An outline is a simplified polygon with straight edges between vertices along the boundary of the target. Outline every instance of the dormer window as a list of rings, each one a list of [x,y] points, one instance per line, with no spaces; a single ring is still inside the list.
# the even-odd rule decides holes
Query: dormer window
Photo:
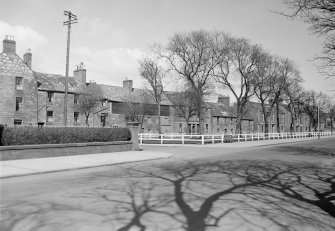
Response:
[[[21,77],[16,77],[15,84],[15,89],[22,90],[23,88],[23,78]]]

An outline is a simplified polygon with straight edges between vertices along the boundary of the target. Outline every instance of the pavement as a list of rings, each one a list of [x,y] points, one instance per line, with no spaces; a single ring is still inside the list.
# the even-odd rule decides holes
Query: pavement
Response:
[[[53,172],[71,170],[87,168],[110,165],[133,162],[143,161],[173,157],[172,154],[154,151],[148,151],[144,149],[146,145],[142,145],[144,150],[140,151],[132,151],[108,153],[94,154],[80,155],[56,157],[44,158],[26,159],[16,160],[0,161],[0,178],[4,178],[29,175]],[[195,146],[201,148],[220,147],[229,149],[230,148],[249,148],[254,147],[274,145],[312,140],[317,140],[316,136],[315,137],[299,138],[289,139],[271,140],[251,141],[245,142],[223,143],[200,145],[182,145],[185,146]],[[180,145],[168,144],[158,145],[161,146],[182,146]],[[333,137],[321,137],[321,139],[331,138]]]
[[[172,157],[172,155],[167,153],[163,153],[148,151],[126,151],[124,152],[103,153],[99,154],[73,155],[73,156],[50,157],[46,158],[24,159],[16,160],[0,161],[0,178],[4,178],[37,174],[70,170],[80,169],[126,163],[132,162],[143,161]]]

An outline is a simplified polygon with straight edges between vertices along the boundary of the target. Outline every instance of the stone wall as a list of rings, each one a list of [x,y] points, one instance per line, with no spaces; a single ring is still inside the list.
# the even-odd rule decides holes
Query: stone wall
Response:
[[[117,141],[113,142],[107,142],[85,143],[63,144],[55,144],[33,145],[9,146],[0,146],[0,161],[22,159],[40,158],[51,157],[64,156],[77,155],[90,154],[107,153],[123,151],[128,151],[132,150],[133,146],[132,141]]]
[[[24,126],[25,125],[36,124],[36,88],[37,88],[35,79],[33,77],[33,73],[31,69],[25,64],[21,58],[14,53],[1,53],[0,56],[0,118],[0,124],[6,124],[13,127],[15,119],[22,120]],[[16,112],[16,97],[23,97],[22,107],[22,111]],[[22,77],[23,79],[22,89],[15,89],[15,85],[16,77]]]

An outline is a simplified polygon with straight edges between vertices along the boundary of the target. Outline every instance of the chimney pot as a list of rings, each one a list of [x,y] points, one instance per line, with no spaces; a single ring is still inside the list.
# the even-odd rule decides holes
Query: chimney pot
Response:
[[[127,79],[123,81],[123,88],[128,89],[131,93],[133,89],[133,80],[129,80],[126,78]]]
[[[74,72],[74,77],[75,81],[77,81],[79,83],[86,83],[86,70],[82,61],[77,67],[77,68]]]
[[[228,96],[219,96],[218,98],[218,102],[223,104],[224,106],[229,107],[230,105],[230,97]]]
[[[24,62],[31,68],[32,66],[32,56],[31,49],[27,49],[26,53],[23,55]]]

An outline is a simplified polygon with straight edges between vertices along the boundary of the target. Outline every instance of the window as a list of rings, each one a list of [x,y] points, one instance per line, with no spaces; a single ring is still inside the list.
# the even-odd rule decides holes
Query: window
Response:
[[[23,89],[23,78],[21,77],[16,77],[15,88],[16,89]]]
[[[205,124],[205,133],[208,133],[209,127],[209,125],[207,124]]]
[[[79,112],[74,112],[74,122],[77,123],[79,122]]]
[[[103,100],[102,102],[102,106],[105,107],[107,105],[106,100]]]
[[[100,117],[100,121],[102,126],[105,127],[106,123],[106,119],[107,115],[106,113],[101,113]]]
[[[23,98],[21,97],[16,97],[16,110],[17,112],[22,111],[22,106]]]
[[[78,94],[74,94],[74,104],[78,104],[78,96],[79,98]]]
[[[22,120],[16,119],[14,119],[14,126],[21,126],[22,124]]]
[[[47,122],[53,122],[53,111],[47,111]]]
[[[52,92],[47,92],[48,102],[53,102],[54,100],[54,93]]]

